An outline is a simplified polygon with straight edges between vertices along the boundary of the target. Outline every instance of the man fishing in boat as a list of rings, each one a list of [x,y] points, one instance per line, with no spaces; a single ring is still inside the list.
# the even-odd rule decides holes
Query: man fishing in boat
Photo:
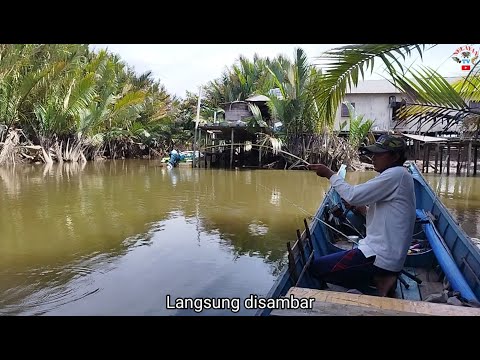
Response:
[[[360,240],[356,248],[337,252],[332,254],[315,258],[311,266],[311,273],[325,284],[330,283],[361,291],[374,284],[380,296],[391,296],[395,288],[397,279],[403,267],[411,242],[416,216],[414,184],[411,174],[404,168],[406,145],[402,138],[391,135],[382,135],[374,144],[359,149],[371,155],[375,171],[379,173],[376,177],[362,184],[356,185],[350,185],[340,176],[323,164],[312,164],[307,167],[318,175],[329,179],[331,185],[345,202],[348,206],[366,215],[366,236]]]

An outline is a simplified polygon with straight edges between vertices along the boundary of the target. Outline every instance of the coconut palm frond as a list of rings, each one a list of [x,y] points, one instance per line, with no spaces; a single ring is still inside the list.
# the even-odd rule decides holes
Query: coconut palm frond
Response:
[[[46,107],[39,104],[34,107],[34,114],[36,115],[36,119],[38,124],[37,130],[39,134],[44,135],[49,135],[57,129],[59,123],[63,123],[63,117],[59,116],[56,110],[56,107],[54,102],[48,103]]]
[[[468,77],[463,78],[452,83],[452,87],[459,93],[461,97],[465,99],[465,100],[480,101],[480,74],[476,74],[476,75]]]
[[[92,101],[95,95],[95,73],[89,73],[82,79],[76,85],[74,81],[64,99],[64,108],[65,114],[68,114],[72,116],[76,116],[82,109],[87,108]]]
[[[51,69],[47,68],[45,69],[30,72],[25,75],[22,79],[20,84],[19,85],[19,94],[23,100],[24,99],[25,99],[33,88],[48,74]]]
[[[434,127],[438,125],[442,126],[443,131],[447,131],[457,125],[467,117],[469,116],[469,109],[461,110],[422,104],[414,104],[410,103],[403,107],[397,112],[399,121],[397,126],[401,125],[404,127],[408,127],[411,129],[420,129],[421,126],[424,132],[429,132]]]
[[[279,89],[282,98],[284,99],[288,98],[284,84],[285,84],[285,72],[278,66],[267,66],[267,70],[270,74],[273,82],[277,89]],[[273,97],[278,97],[275,95],[273,95]]]
[[[403,106],[397,111],[398,125],[407,125],[414,126],[420,122],[432,124],[431,127],[441,123],[448,122],[449,126],[456,122],[460,121],[471,112],[471,110],[459,92],[443,77],[434,70],[427,67],[422,67],[418,70],[408,70],[411,78],[396,72],[392,72],[393,84],[407,95]]]
[[[347,100],[343,103],[347,106],[349,114],[349,142],[352,147],[357,148],[360,144],[367,136],[370,131],[375,121],[370,119],[365,119],[365,115],[357,115],[355,108]],[[342,128],[347,124],[342,124]]]
[[[122,109],[130,106],[137,105],[143,103],[144,100],[146,95],[144,91],[135,91],[137,92],[132,92],[128,93],[116,102],[114,107],[114,111],[118,111]]]
[[[93,57],[87,65],[86,67],[86,71],[88,72],[92,72],[102,74],[105,70],[107,66],[109,55],[108,57],[108,53],[106,50],[102,49],[97,53],[95,57]]]
[[[310,72],[310,64],[309,66],[306,53],[300,48],[295,48],[295,66],[293,67],[295,74],[295,81],[292,83],[295,84],[295,92],[297,96],[303,93],[304,88],[306,87]]]
[[[332,49],[323,53],[319,58],[319,64],[323,69],[324,73],[323,80],[323,84],[318,93],[318,102],[319,110],[326,123],[330,125],[333,124],[336,114],[339,105],[343,99],[347,90],[357,85],[360,78],[364,79],[365,73],[369,69],[373,72],[376,57],[382,60],[389,72],[396,67],[403,69],[399,58],[404,59],[416,50],[421,57],[426,45],[410,44],[362,44],[360,45],[350,45]]]
[[[391,83],[407,94],[412,102],[447,107],[454,109],[465,109],[467,105],[462,97],[452,86],[446,79],[433,69],[426,67],[422,67],[418,70],[409,69],[407,76],[393,72],[392,74],[393,80]],[[410,73],[412,78],[407,77]]]
[[[277,120],[284,118],[283,111],[283,107],[281,106],[282,102],[282,100],[277,97],[278,96],[272,95],[267,96],[269,97],[270,101],[267,102],[267,106],[271,115],[272,119]]]
[[[85,109],[80,110],[78,114],[78,117],[76,127],[78,136],[80,136],[87,133],[93,123],[94,119],[94,114],[87,108],[83,108]]]
[[[166,117],[168,113],[168,109],[164,105],[160,104],[154,107],[154,112],[152,112],[147,122],[147,123],[151,124],[155,123],[160,120]]]
[[[431,105],[411,103],[409,103],[397,111],[397,115],[400,123],[412,124],[418,120],[425,119],[435,119],[448,118],[453,117],[462,112],[460,111],[448,108]]]

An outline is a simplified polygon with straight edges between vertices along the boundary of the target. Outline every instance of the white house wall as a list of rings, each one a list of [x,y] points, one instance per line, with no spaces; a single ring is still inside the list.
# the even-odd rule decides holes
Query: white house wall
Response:
[[[374,131],[385,131],[392,130],[408,132],[441,132],[446,123],[437,125],[431,129],[432,122],[422,122],[421,128],[408,126],[400,128],[392,121],[392,109],[389,105],[389,97],[393,95],[398,103],[402,100],[403,94],[388,81],[384,80],[368,80],[364,81],[360,81],[357,86],[347,93],[344,100],[355,103],[356,115],[364,115],[364,119],[371,119],[375,121],[373,128]],[[348,131],[349,127],[348,123],[349,117],[341,117],[341,104],[338,108],[334,125],[334,130],[339,130],[341,122],[348,121],[343,130]],[[461,78],[445,78],[451,83]],[[454,127],[451,131],[458,131],[458,127]]]
[[[356,115],[364,115],[364,120],[368,119],[375,120],[371,130],[378,131],[387,131],[391,129],[393,125],[391,120],[392,116],[392,109],[389,105],[389,96],[393,95],[398,98],[398,94],[392,93],[370,94],[347,94],[345,100],[351,103],[355,103]],[[349,117],[341,117],[341,106],[339,106],[336,117],[334,126],[335,130],[339,130],[342,122],[347,121],[347,124],[343,130],[348,131],[349,129]]]

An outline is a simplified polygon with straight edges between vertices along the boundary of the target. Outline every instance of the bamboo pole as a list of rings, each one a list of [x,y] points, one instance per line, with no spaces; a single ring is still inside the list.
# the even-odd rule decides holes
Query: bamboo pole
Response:
[[[461,147],[462,149],[460,142],[458,143],[457,152],[457,165],[456,174],[459,175],[460,173],[460,169],[461,165],[460,161],[461,155]]]
[[[233,162],[234,144],[234,129],[232,126],[231,131],[231,141],[230,158],[230,168],[231,170],[233,166]]]
[[[451,147],[450,143],[448,143],[447,148],[447,176],[450,175],[450,163]]]
[[[468,143],[467,164],[467,177],[470,176],[471,157],[472,147],[472,142],[470,139]]]
[[[474,161],[473,176],[475,176],[477,172],[477,167],[478,151],[478,147],[476,144],[474,147]]]
[[[427,165],[426,169],[427,174],[429,172],[429,168],[430,152],[430,144],[428,143],[426,143],[427,149],[427,154],[426,158],[427,162],[426,167]]]
[[[426,165],[427,151],[428,144],[425,141],[423,151],[423,158],[422,173],[425,173],[426,169]]]
[[[197,130],[199,122],[200,113],[201,95],[201,87],[199,87],[199,93],[197,105],[197,112],[195,125],[194,132],[194,141],[192,145],[193,154],[192,167],[194,168],[196,165],[196,159],[197,139]]]
[[[442,174],[443,170],[443,156],[444,146],[442,146],[444,145],[440,146],[440,174]]]

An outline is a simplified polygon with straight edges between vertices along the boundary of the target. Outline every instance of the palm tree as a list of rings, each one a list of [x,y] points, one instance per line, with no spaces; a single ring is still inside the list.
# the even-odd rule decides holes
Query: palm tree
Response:
[[[205,87],[205,96],[213,105],[218,106],[223,103],[238,101],[243,101],[254,93],[262,93],[262,90],[269,86],[265,84],[267,74],[265,65],[269,63],[269,58],[264,59],[255,54],[252,61],[241,55],[236,61],[232,68],[225,71],[220,78],[212,81]]]
[[[406,94],[403,104],[397,113],[399,125],[429,125],[425,133],[439,123],[443,123],[443,131],[447,131],[461,124],[464,130],[469,130],[477,133],[480,122],[480,109],[473,107],[480,99],[480,78],[476,71],[472,73],[472,70],[466,77],[456,81],[451,84],[435,70],[427,67],[421,67],[420,70],[409,69],[406,74],[400,74],[395,71],[392,72],[392,83]],[[462,129],[457,127],[457,131]]]
[[[425,50],[426,45],[411,44],[362,44],[358,45],[349,45],[332,49],[323,53],[318,57],[320,65],[324,72],[323,80],[319,85],[316,92],[318,108],[321,117],[328,125],[333,125],[338,107],[341,103],[348,89],[357,86],[359,79],[363,79],[368,70],[373,71],[376,59],[380,59],[385,66],[388,72],[403,71],[404,68],[401,60],[405,60],[407,56],[411,56],[414,51],[419,52],[420,58]]]
[[[306,132],[312,133],[317,126],[319,119],[312,88],[314,89],[318,84],[322,76],[320,71],[308,63],[306,54],[302,49],[298,48],[294,50],[294,59],[293,63],[287,59],[279,57],[277,62],[272,63],[268,68],[273,80],[273,84],[280,93],[280,96],[270,93],[268,95],[270,99],[269,106],[274,118],[281,121],[288,137],[294,138]]]
[[[361,114],[357,115],[354,107],[349,102],[345,101],[344,103],[347,107],[349,112],[349,117],[348,124],[349,126],[348,139],[351,146],[356,149],[360,146],[362,142],[367,139],[367,143],[371,141],[370,137],[372,136],[371,129],[375,121],[370,119],[365,119],[365,115]],[[347,125],[347,120],[340,125],[340,131]]]

